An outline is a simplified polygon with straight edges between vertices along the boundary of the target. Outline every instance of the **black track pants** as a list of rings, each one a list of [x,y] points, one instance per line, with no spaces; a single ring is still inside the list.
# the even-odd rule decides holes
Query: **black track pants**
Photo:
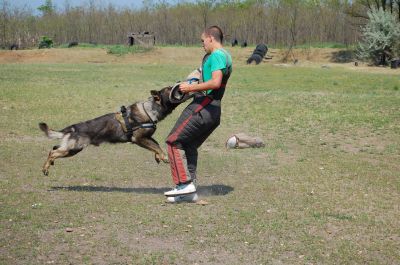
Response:
[[[217,128],[220,123],[221,108],[220,107],[220,100],[212,100],[208,97],[204,96],[197,96],[184,110],[167,138],[168,155],[170,163],[171,171],[174,183],[177,184],[189,182],[196,178],[196,173],[198,154],[197,150],[213,131]]]

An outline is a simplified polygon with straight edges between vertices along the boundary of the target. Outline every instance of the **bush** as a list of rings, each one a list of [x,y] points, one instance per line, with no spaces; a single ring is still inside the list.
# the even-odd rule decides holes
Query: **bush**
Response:
[[[357,57],[362,60],[371,60],[376,64],[383,65],[387,65],[387,59],[391,59],[400,56],[400,24],[392,14],[380,8],[379,10],[373,9],[368,12],[369,21],[366,26],[362,30],[362,36],[363,40],[359,44],[357,51]]]
[[[45,48],[49,48],[53,47],[53,40],[50,38],[46,36],[42,36],[42,39],[40,43],[39,44],[39,49]]]

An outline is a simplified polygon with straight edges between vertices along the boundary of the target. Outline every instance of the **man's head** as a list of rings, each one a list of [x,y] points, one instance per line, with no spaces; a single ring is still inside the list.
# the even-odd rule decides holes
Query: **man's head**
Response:
[[[222,44],[223,42],[223,33],[221,29],[217,26],[212,26],[208,28],[204,31],[205,34],[214,38],[215,40],[216,41]]]
[[[221,29],[217,26],[211,26],[205,30],[201,36],[201,38],[203,45],[204,50],[208,53],[211,53],[215,48],[219,48],[222,45],[223,41],[223,33]]]

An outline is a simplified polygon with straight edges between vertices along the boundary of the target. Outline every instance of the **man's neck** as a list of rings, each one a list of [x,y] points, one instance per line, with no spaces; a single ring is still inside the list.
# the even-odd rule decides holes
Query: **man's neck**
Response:
[[[211,53],[217,50],[218,49],[222,48],[223,47],[222,44],[218,43],[215,43],[215,44],[211,52]]]

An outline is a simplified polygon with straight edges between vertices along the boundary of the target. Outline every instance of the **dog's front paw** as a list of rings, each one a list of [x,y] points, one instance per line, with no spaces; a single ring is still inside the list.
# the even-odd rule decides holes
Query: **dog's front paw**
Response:
[[[161,161],[168,164],[169,162],[168,157],[167,157],[163,154],[155,154],[155,159],[157,163],[160,163]]]

